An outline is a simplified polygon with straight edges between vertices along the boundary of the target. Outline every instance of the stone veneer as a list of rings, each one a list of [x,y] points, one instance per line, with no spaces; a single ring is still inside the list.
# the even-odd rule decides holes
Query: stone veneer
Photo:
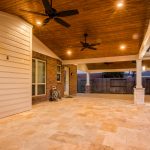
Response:
[[[38,105],[33,106],[32,110],[5,118],[0,120],[0,150],[150,150],[150,105],[148,101],[150,101],[150,97],[147,97],[147,104],[138,106],[133,104],[133,95],[119,94],[121,95],[113,94],[81,94],[74,98],[64,98],[62,101],[49,103],[49,102],[42,103]]]

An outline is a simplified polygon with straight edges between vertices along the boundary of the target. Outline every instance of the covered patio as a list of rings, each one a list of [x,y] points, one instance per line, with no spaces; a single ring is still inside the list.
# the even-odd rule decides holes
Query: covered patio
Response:
[[[149,140],[150,142],[150,134],[146,134],[150,132],[150,103],[146,103],[145,105],[138,106],[133,104],[132,100],[131,95],[115,95],[85,94],[81,94],[73,98],[65,98],[58,102],[44,102],[33,106],[33,109],[30,111],[11,116],[0,120],[0,149],[4,150],[78,150],[134,150],[150,150]]]
[[[0,0],[0,150],[150,150],[150,113],[150,76],[142,77],[143,72],[150,72],[150,0],[77,0],[58,0]],[[100,77],[91,82],[90,77],[92,73],[107,73],[111,73],[126,72],[134,74],[134,78],[130,78],[121,80],[104,80]],[[78,71],[85,72],[85,83],[84,85],[85,93],[81,94],[78,93]],[[118,90],[125,94],[110,94]],[[93,94],[90,88],[93,87]],[[105,93],[97,94],[101,91]]]

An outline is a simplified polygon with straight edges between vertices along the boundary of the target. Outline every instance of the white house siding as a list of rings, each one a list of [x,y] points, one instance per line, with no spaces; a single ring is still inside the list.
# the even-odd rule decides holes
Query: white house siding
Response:
[[[32,50],[39,53],[53,58],[61,60],[54,52],[41,42],[38,38],[33,35],[32,44]]]
[[[32,26],[27,23],[21,19],[15,16],[7,14],[3,12],[0,12],[0,118],[15,114],[21,112],[25,111],[30,110],[32,105],[31,96],[31,91],[32,83],[31,85],[32,71]]]

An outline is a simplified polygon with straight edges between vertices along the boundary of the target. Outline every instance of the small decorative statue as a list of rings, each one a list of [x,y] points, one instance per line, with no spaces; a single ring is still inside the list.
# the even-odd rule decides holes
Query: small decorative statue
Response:
[[[58,101],[56,100],[61,99],[60,92],[61,91],[57,90],[56,86],[52,86],[52,88],[50,92],[49,100],[52,101]]]

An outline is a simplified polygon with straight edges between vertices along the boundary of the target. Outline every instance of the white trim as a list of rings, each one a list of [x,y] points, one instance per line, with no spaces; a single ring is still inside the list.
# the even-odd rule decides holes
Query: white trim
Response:
[[[86,64],[81,64],[77,65],[77,70],[83,71],[84,72],[88,72],[88,69]]]
[[[70,83],[70,70],[68,66],[65,66],[64,69],[66,72],[66,74],[65,79],[66,77],[64,85],[65,86],[64,89],[64,94],[65,96],[69,96],[70,90],[70,85],[69,87]]]
[[[57,69],[57,75],[60,75],[60,80],[57,80],[58,83],[61,83],[61,79],[62,81],[61,76],[62,72],[61,74],[62,69],[61,68],[62,66],[59,64],[57,64],[57,67],[60,67],[60,70],[59,73]]]
[[[31,109],[32,107],[32,38],[33,36],[32,27],[29,34],[30,34],[30,94],[29,97],[30,95],[31,105]]]
[[[127,56],[123,56],[109,57],[105,57],[95,58],[81,59],[68,60],[64,60],[61,62],[65,65],[72,64],[81,64],[96,63],[111,62],[127,61],[129,61],[136,60],[138,56],[136,55],[129,55]]]
[[[92,70],[88,70],[89,73],[96,73],[109,72],[123,72],[132,71],[136,71],[136,68],[130,68],[128,69],[106,69]],[[150,68],[145,68],[147,69],[143,72],[150,71]]]
[[[61,60],[55,53],[44,44],[35,36],[33,34],[33,38],[32,43],[33,49],[32,50],[34,51],[42,54],[53,58]]]
[[[150,60],[150,57],[144,57],[143,60]]]
[[[35,83],[32,83],[32,85],[35,85],[35,95],[32,95],[32,97],[41,96],[45,96],[46,94],[46,72],[47,68],[46,70],[47,65],[46,67],[46,61],[39,59],[33,58],[31,59],[35,60]],[[38,83],[38,65],[37,67],[38,63],[39,62],[43,62],[45,65],[45,83]],[[45,93],[43,94],[38,94],[38,85],[45,85]]]
[[[150,46],[150,20],[149,23],[148,28],[143,41],[139,52],[139,59],[142,59],[146,53],[148,49]]]
[[[136,71],[136,68],[130,68],[128,69],[108,69],[94,70],[89,70],[89,73],[96,73],[109,72],[121,72],[132,71]]]
[[[90,73],[88,71],[86,74],[86,86],[90,86]]]

